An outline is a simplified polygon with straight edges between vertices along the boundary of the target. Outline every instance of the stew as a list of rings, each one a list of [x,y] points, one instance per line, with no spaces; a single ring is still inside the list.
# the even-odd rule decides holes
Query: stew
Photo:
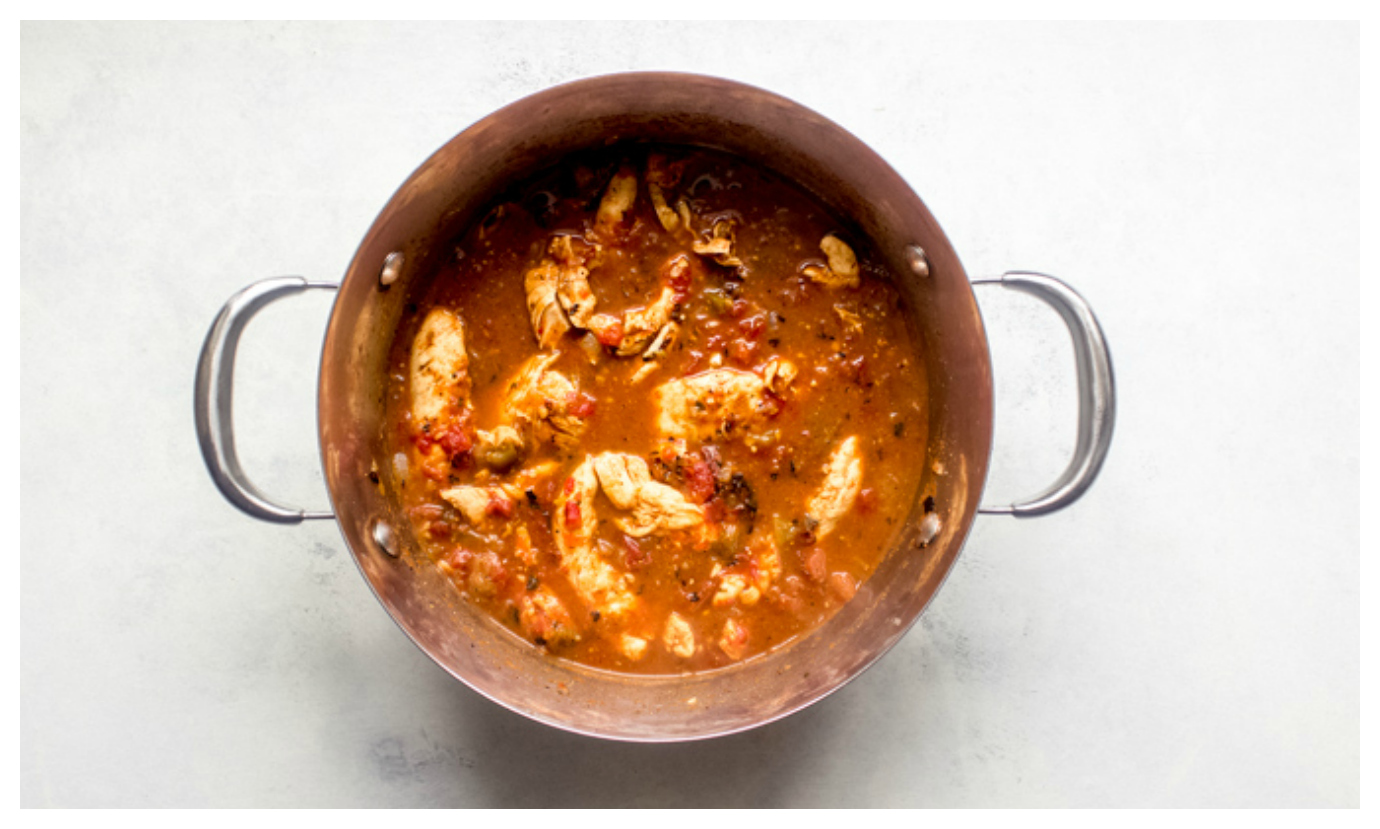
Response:
[[[388,476],[412,522],[427,566],[439,567],[465,598],[536,647],[597,668],[640,673],[675,673],[723,667],[780,647],[812,630],[850,599],[877,566],[918,498],[928,425],[922,346],[899,291],[862,242],[802,190],[765,169],[716,151],[680,146],[617,146],[571,158],[501,196],[484,219],[458,237],[410,304],[392,349],[387,421],[394,462]]]

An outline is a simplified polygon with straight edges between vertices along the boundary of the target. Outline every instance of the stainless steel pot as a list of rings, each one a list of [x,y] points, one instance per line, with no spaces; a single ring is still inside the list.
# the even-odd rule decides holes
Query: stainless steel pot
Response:
[[[835,123],[778,95],[726,80],[685,74],[637,73],[600,77],[555,87],[512,104],[465,130],[429,158],[399,189],[370,228],[339,286],[292,277],[254,283],[229,300],[209,331],[198,367],[195,402],[197,432],[212,479],[231,503],[258,519],[288,523],[333,516],[373,592],[405,633],[446,671],[495,702],[543,723],[588,735],[635,741],[678,741],[728,734],[771,722],[812,704],[856,676],[902,638],[944,582],[979,511],[1032,517],[1070,505],[1091,485],[1106,455],[1115,419],[1111,356],[1091,308],[1070,288],[1049,276],[1015,271],[988,282],[1035,294],[1059,312],[1072,334],[1079,382],[1079,428],[1074,460],[1051,489],[1026,502],[993,509],[979,507],[992,446],[993,388],[988,346],[974,293],[959,258],[921,200],[878,155]],[[382,424],[387,351],[405,305],[446,241],[467,225],[506,186],[576,150],[621,140],[706,144],[764,165],[802,185],[867,237],[892,273],[899,275],[928,364],[932,429],[925,475],[932,484],[942,529],[930,540],[918,503],[885,561],[851,601],[821,628],[784,649],[714,673],[642,678],[594,670],[547,656],[473,610],[431,568],[417,564],[417,546],[396,500],[370,474],[388,467]],[[333,512],[311,512],[278,505],[251,485],[237,461],[230,412],[235,348],[244,325],[259,308],[277,298],[317,287],[338,290],[321,353],[318,406],[320,449]]]

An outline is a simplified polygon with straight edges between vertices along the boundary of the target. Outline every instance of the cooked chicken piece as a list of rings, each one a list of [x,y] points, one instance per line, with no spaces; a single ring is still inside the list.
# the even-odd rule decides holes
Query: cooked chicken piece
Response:
[[[558,293],[562,268],[553,262],[545,261],[526,273],[524,281],[530,320],[540,347],[545,349],[554,347],[565,333],[570,330],[570,324],[559,303]]]
[[[435,308],[427,314],[412,343],[410,359],[410,372],[413,422],[417,428],[428,428],[437,421],[446,420],[468,407],[471,387],[463,324],[458,316],[444,308]]]
[[[619,642],[619,649],[625,657],[633,661],[638,661],[644,657],[649,643],[646,639],[638,637],[626,633],[621,635]]]
[[[653,340],[670,322],[679,304],[679,293],[669,285],[664,287],[655,301],[643,309],[625,312],[623,322],[623,336],[617,350],[618,356],[629,356],[642,353]]]
[[[595,456],[592,460],[601,485],[606,496],[618,509],[632,512],[630,516],[618,515],[613,517],[614,524],[626,534],[635,538],[704,525],[705,518],[701,508],[689,502],[680,492],[669,486],[652,480],[646,461],[636,456],[611,452]]]
[[[513,426],[502,425],[491,431],[477,430],[473,455],[491,469],[501,472],[511,467],[520,460],[526,449],[520,434]]]
[[[542,587],[535,591],[523,594],[517,602],[519,624],[525,636],[546,647],[557,647],[577,641],[579,637],[569,613],[557,597],[548,588]]]
[[[713,607],[725,607],[740,602],[747,607],[753,605],[761,598],[761,592],[758,587],[751,583],[746,575],[738,573],[730,573],[720,577],[719,588],[712,600]]]
[[[679,613],[673,612],[668,617],[663,635],[663,643],[669,652],[681,658],[688,658],[694,655],[696,648],[693,630],[688,622]]]
[[[755,584],[759,590],[765,591],[782,574],[782,565],[780,556],[775,541],[768,535],[765,539],[750,545],[750,549],[755,555]]]
[[[627,213],[634,205],[637,193],[637,177],[635,171],[625,163],[612,178],[598,208],[595,223],[595,232],[602,239],[611,239],[622,225]]]
[[[682,227],[682,223],[674,210],[668,205],[661,187],[654,183],[648,178],[648,188],[649,196],[658,219],[665,230],[674,233]]]
[[[771,386],[760,376],[754,373],[725,368],[712,369],[693,376],[666,381],[653,392],[658,411],[658,426],[663,435],[701,441],[711,436],[731,439],[752,430],[780,411],[779,389],[784,389],[786,377],[794,375],[794,366],[787,361],[767,365],[773,382]]]
[[[636,384],[652,373],[657,367],[656,361],[668,351],[674,345],[678,338],[681,326],[674,322],[669,322],[663,327],[652,342],[642,354],[642,365],[631,375],[630,382]]]
[[[496,515],[511,515],[513,498],[502,488],[497,486],[482,486],[463,485],[443,490],[438,494],[457,509],[471,525],[478,527],[487,521],[489,517]]]
[[[850,511],[862,487],[862,460],[857,436],[850,436],[838,445],[825,465],[825,479],[819,490],[811,497],[806,506],[806,515],[818,523],[814,531],[815,537],[821,540],[833,531],[840,519]]]
[[[462,590],[481,598],[493,598],[508,582],[509,574],[498,555],[491,551],[474,552],[464,551],[458,551],[437,563],[438,570],[453,581]]]
[[[747,650],[748,636],[747,629],[739,622],[731,618],[726,620],[718,644],[719,648],[732,659],[737,660],[742,659]]]
[[[723,607],[738,603],[748,606],[754,605],[782,572],[781,560],[775,541],[768,535],[758,534],[748,543],[746,563],[741,560],[729,571],[725,571],[716,563],[712,576],[719,579],[719,587],[711,601],[714,606]]]
[[[767,364],[763,370],[763,380],[767,389],[778,396],[782,396],[799,372],[792,363],[780,358],[773,357]]]
[[[540,463],[530,468],[521,470],[514,475],[512,480],[497,485],[514,502],[521,502],[527,500],[527,492],[539,483],[549,478],[559,470],[561,465],[558,461],[553,460]]]
[[[845,328],[855,333],[861,333],[863,330],[863,321],[860,316],[841,305],[835,305],[834,310]]]
[[[692,217],[687,202],[683,199],[679,199],[676,205],[676,211],[682,225],[691,235],[695,234]]]
[[[692,243],[692,250],[697,254],[711,258],[722,266],[741,269],[744,263],[735,255],[736,237],[733,223],[728,220],[720,219],[714,223],[709,240],[705,241],[697,239]]]
[[[532,543],[530,533],[525,525],[519,523],[514,532],[514,553],[518,560],[528,567],[535,567],[539,561],[537,550]]]
[[[827,257],[828,262],[827,267],[807,266],[803,272],[814,281],[832,288],[856,288],[859,284],[859,267],[853,250],[844,242],[830,233],[821,240],[820,247]]]
[[[575,254],[569,236],[556,236],[551,243],[548,250],[560,269],[557,281],[557,298],[570,323],[577,328],[588,328],[596,306],[596,299],[589,284],[589,271]]]
[[[604,313],[599,313],[591,315],[586,326],[593,334],[600,345],[609,346],[616,346],[620,344],[623,338],[623,321],[618,317]]]
[[[563,449],[573,449],[586,428],[585,421],[571,412],[578,393],[576,386],[561,373],[548,367],[558,359],[558,354],[538,354],[528,359],[509,383],[505,395],[503,410],[512,420],[518,432],[523,435],[524,443],[530,448],[533,441],[540,443],[551,441]]]
[[[663,189],[673,187],[678,183],[683,172],[684,161],[666,164],[665,158],[659,154],[653,154],[648,157],[646,177],[649,195],[659,221],[666,231],[673,233],[682,228],[688,226],[667,203]]]
[[[588,459],[577,467],[558,494],[553,505],[552,530],[556,546],[571,585],[592,610],[610,620],[620,619],[634,606],[636,599],[629,588],[630,578],[605,561],[594,548],[594,536],[598,521],[593,504],[599,485],[593,463]]]

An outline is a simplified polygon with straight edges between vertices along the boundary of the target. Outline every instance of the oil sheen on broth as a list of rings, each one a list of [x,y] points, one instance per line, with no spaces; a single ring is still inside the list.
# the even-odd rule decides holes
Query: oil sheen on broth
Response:
[[[928,425],[923,366],[899,291],[856,237],[798,188],[769,172],[726,154],[690,147],[625,145],[570,158],[500,198],[483,220],[465,232],[410,305],[391,352],[387,438],[394,454],[391,484],[400,495],[428,565],[438,568],[465,598],[538,649],[595,667],[637,673],[675,673],[721,668],[782,646],[827,620],[875,570],[916,499]]]

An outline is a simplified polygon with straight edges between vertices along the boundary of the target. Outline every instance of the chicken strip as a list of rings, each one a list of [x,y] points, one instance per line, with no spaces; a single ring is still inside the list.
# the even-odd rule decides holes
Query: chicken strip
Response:
[[[410,373],[413,422],[418,429],[430,430],[439,423],[443,425],[468,407],[471,388],[463,324],[456,314],[443,308],[434,308],[425,318],[412,343],[410,359]]]
[[[825,466],[825,479],[818,491],[807,501],[806,515],[818,523],[814,531],[816,539],[823,539],[835,529],[840,519],[851,510],[862,487],[862,460],[857,436],[849,436],[836,447]]]
[[[590,327],[590,320],[594,314],[597,302],[589,283],[589,271],[575,253],[569,236],[557,236],[549,244],[549,253],[558,265],[557,288],[557,299],[571,325],[576,328],[585,329]]]
[[[594,230],[601,240],[612,240],[621,228],[628,213],[635,203],[637,194],[637,178],[635,170],[625,163],[612,178],[600,202],[596,216]]]
[[[566,315],[560,306],[558,294],[562,269],[553,262],[545,261],[525,274],[524,285],[531,324],[540,347],[544,349],[553,348],[571,327]]]
[[[552,531],[558,553],[571,585],[593,611],[599,612],[601,619],[618,620],[625,616],[637,601],[630,589],[631,578],[608,563],[595,549],[595,536],[598,520],[595,510],[595,499],[599,485],[593,462],[587,459],[576,468],[555,498],[552,515]]]

